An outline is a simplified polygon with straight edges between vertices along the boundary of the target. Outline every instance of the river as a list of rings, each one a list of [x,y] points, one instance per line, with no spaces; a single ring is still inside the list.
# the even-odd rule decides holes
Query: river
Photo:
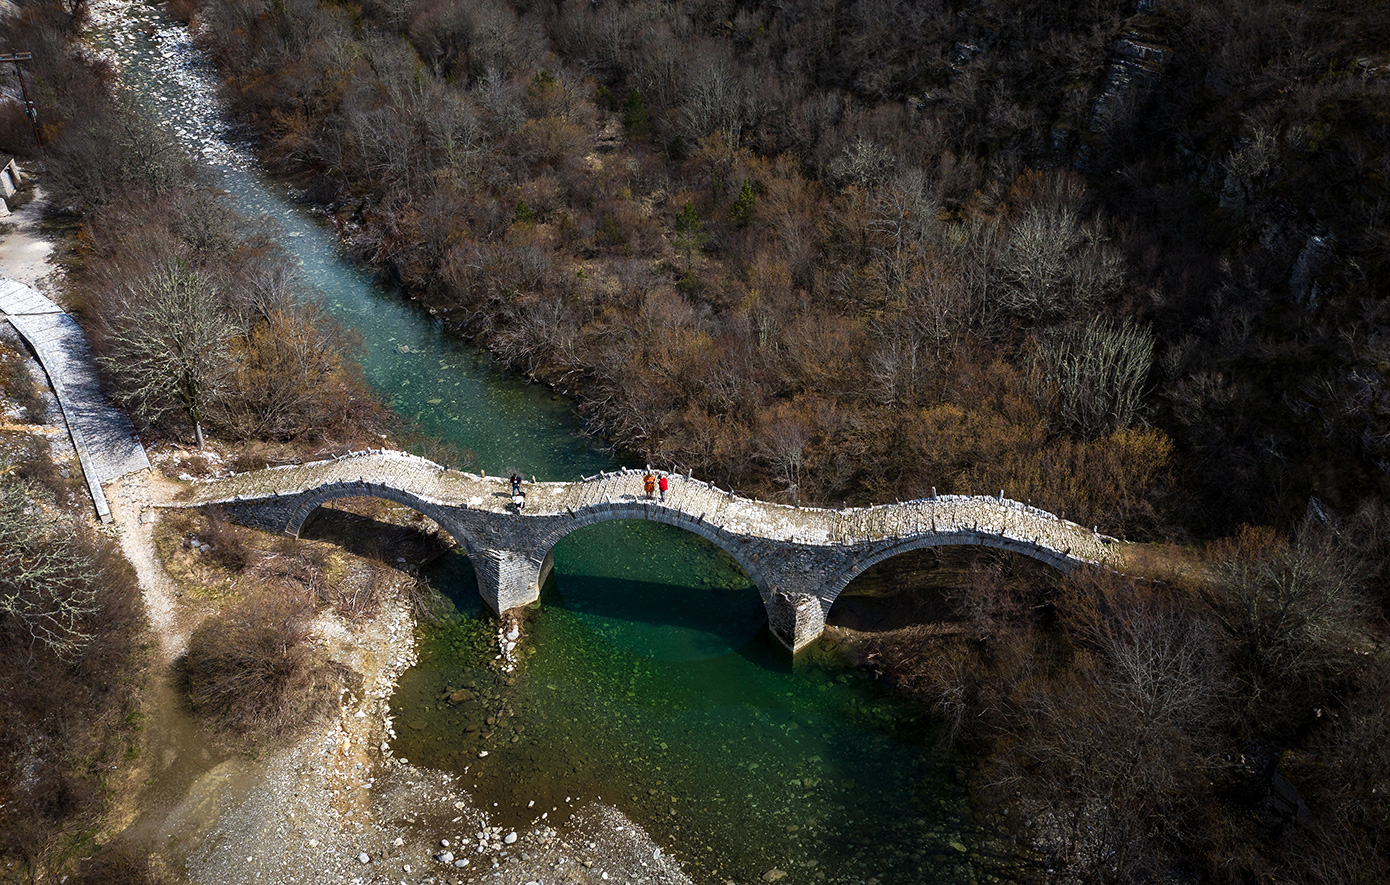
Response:
[[[619,808],[682,861],[697,883],[754,882],[775,867],[788,883],[966,883],[1008,880],[1010,863],[984,848],[995,841],[971,825],[956,762],[935,752],[932,722],[883,694],[865,675],[816,657],[794,668],[766,632],[758,594],[732,560],[701,539],[668,526],[619,521],[577,531],[555,549],[555,574],[529,624],[517,672],[502,675],[494,665],[496,621],[483,614],[467,558],[450,554],[429,576],[453,612],[423,636],[420,663],[403,677],[392,705],[400,735],[393,749],[414,763],[459,771],[476,799],[503,823],[557,822],[579,804],[600,799]],[[380,287],[345,258],[329,227],[294,201],[285,186],[263,176],[251,152],[231,139],[216,96],[214,75],[183,29],[152,4],[101,3],[96,9],[91,41],[116,60],[128,93],[169,126],[244,216],[268,220],[315,290],[327,314],[362,337],[365,376],[382,398],[425,431],[453,444],[481,469],[565,480],[615,465],[582,432],[569,402],[500,368],[486,355],[452,337],[424,311]],[[444,692],[467,688],[476,698],[456,706],[439,700]]]

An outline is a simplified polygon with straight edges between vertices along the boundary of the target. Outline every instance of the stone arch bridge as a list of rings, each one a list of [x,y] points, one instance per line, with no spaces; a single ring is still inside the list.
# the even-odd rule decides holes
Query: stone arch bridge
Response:
[[[1020,553],[1067,572],[1086,564],[1112,565],[1116,555],[1114,540],[1052,514],[1003,497],[945,496],[886,505],[829,510],[750,500],[687,476],[671,475],[665,502],[644,496],[641,471],[625,469],[572,482],[525,483],[526,505],[520,513],[511,502],[509,480],[450,470],[422,458],[391,450],[370,450],[327,460],[244,473],[196,484],[189,499],[171,506],[194,507],[220,505],[234,521],[295,536],[317,507],[339,498],[370,496],[398,502],[434,520],[462,546],[475,565],[481,597],[497,614],[536,601],[550,572],[554,545],[573,530],[607,520],[638,519],[668,523],[698,534],[731,554],[756,586],[766,607],[771,630],[793,653],[820,636],[833,601],[851,580],[874,564],[914,549],[951,545],[978,545]]]

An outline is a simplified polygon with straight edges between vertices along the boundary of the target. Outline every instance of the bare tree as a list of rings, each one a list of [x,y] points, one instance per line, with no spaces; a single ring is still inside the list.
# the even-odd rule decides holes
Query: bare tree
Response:
[[[898,331],[882,337],[878,345],[869,357],[869,375],[872,382],[871,391],[875,401],[885,406],[906,406],[915,404],[924,377],[927,360],[923,358],[921,342],[915,335]]]
[[[772,465],[793,500],[798,500],[802,484],[802,476],[806,463],[806,450],[812,438],[811,422],[796,403],[779,403],[758,430],[757,449],[762,458]]]
[[[1040,342],[1033,360],[1034,395],[1048,421],[1054,428],[1067,430],[1088,437],[1098,436],[1128,427],[1137,419],[1152,361],[1154,342],[1150,331],[1127,320],[1119,325],[1102,318],[1093,320],[1084,327],[1074,327],[1046,337]]]
[[[128,288],[124,312],[105,318],[104,340],[107,353],[99,360],[116,381],[114,393],[119,402],[132,407],[143,420],[156,423],[172,412],[181,412],[192,422],[198,448],[204,447],[203,420],[226,390],[233,370],[231,344],[238,331],[232,316],[206,278],[183,263],[167,263]]]
[[[857,137],[853,145],[846,145],[838,156],[829,163],[829,174],[843,185],[854,185],[866,191],[885,179],[897,165],[897,160],[888,150],[862,137]]]
[[[685,136],[692,144],[712,132],[718,132],[730,147],[738,148],[745,123],[744,107],[749,91],[747,85],[722,57],[706,58],[701,59],[702,68],[694,72],[684,100]]]
[[[1001,291],[1003,303],[1013,314],[1032,319],[1053,318],[1067,314],[1116,290],[1124,278],[1124,259],[1095,225],[1083,225],[1069,206],[1030,206],[1010,228],[1006,247],[1000,256],[999,272],[1005,284]]]
[[[28,482],[8,482],[0,486],[0,624],[8,622],[17,634],[28,638],[30,645],[41,644],[60,657],[71,657],[92,637],[86,621],[98,608],[94,583],[96,570],[76,542],[71,527],[49,507],[42,505],[40,492]]]
[[[1237,721],[1259,732],[1280,732],[1297,727],[1324,700],[1324,683],[1351,668],[1370,647],[1367,637],[1367,607],[1354,562],[1327,538],[1307,529],[1291,543],[1270,530],[1245,527],[1238,537],[1215,546],[1209,567],[1214,579],[1207,598],[1232,641],[1232,671],[1239,683]]]
[[[186,185],[192,178],[187,168],[187,162],[174,137],[135,101],[120,101],[116,106],[82,121],[50,151],[47,162],[48,186],[57,205],[88,209],[117,202],[129,196],[133,189],[152,195],[166,194]]]

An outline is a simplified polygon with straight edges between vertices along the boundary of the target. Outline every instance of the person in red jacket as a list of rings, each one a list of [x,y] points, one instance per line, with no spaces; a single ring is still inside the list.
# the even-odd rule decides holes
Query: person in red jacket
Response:
[[[660,477],[658,485],[660,493],[660,501],[664,503],[669,484],[667,476],[663,474]]]

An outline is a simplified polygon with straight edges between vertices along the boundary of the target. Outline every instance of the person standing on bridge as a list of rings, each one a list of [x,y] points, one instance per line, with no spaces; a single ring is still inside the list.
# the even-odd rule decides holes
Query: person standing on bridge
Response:
[[[519,473],[514,471],[510,478],[512,492],[512,496],[515,497],[521,494],[521,490],[522,478]]]
[[[660,495],[660,501],[664,503],[669,486],[668,478],[664,473],[660,478],[658,483]]]
[[[648,499],[652,498],[655,490],[656,481],[654,476],[649,470],[643,478],[643,482],[645,494]]]

